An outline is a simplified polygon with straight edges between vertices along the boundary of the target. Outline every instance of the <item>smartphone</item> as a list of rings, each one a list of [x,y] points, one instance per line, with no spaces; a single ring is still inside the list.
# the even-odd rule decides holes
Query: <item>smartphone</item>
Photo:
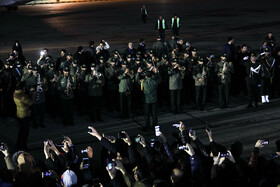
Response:
[[[52,172],[42,172],[42,178],[48,177],[52,176]]]
[[[229,153],[222,153],[221,152],[220,157],[225,157],[229,156]]]
[[[266,140],[262,142],[262,145],[268,145],[270,143],[268,142],[270,141]]]
[[[126,134],[122,132],[121,131],[118,135],[118,138],[121,139],[125,139],[126,138]]]
[[[189,130],[191,135],[193,136],[193,129],[191,127],[190,130]]]
[[[160,126],[155,126],[155,134],[156,136],[160,136],[161,132],[160,131]]]
[[[135,138],[135,142],[138,143],[142,140],[141,139],[139,136]]]
[[[150,147],[154,147],[154,145],[155,139],[152,139],[150,140],[151,144],[150,142]]]
[[[44,55],[44,51],[40,51],[40,55],[43,56]]]
[[[0,150],[3,151],[5,150],[5,148],[3,144],[0,145]]]
[[[89,165],[89,158],[84,158],[82,159],[83,161],[82,160],[83,164],[82,168],[84,169],[88,169]]]
[[[178,128],[182,125],[180,124],[174,124],[171,126]]]
[[[107,159],[107,166],[109,170],[113,170],[116,164],[115,163],[115,162],[110,159]]]
[[[187,149],[187,146],[183,145],[184,146],[178,146],[178,148],[179,150],[183,150]]]
[[[87,132],[92,133],[92,130],[90,129],[87,130],[89,131]]]

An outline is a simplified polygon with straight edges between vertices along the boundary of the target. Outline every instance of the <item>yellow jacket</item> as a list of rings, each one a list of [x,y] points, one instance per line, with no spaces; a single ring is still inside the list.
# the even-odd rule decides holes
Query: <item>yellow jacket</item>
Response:
[[[26,94],[24,94],[22,90],[15,90],[14,95],[14,101],[17,107],[17,117],[20,118],[24,118],[28,116],[29,111],[29,107],[33,104],[32,100],[28,98]]]

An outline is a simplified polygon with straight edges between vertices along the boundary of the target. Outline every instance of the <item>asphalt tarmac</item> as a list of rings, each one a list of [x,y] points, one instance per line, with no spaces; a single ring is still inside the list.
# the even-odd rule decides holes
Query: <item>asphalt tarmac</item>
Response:
[[[37,60],[40,50],[45,47],[50,49],[50,54],[54,57],[58,57],[60,49],[64,48],[74,53],[78,45],[86,46],[91,39],[97,43],[103,38],[111,44],[111,50],[118,49],[124,50],[130,40],[136,45],[140,38],[144,38],[149,49],[156,38],[157,32],[154,28],[156,19],[159,15],[163,15],[169,23],[173,14],[177,13],[182,20],[180,35],[185,41],[190,41],[192,46],[198,47],[198,54],[206,54],[210,52],[219,55],[228,36],[234,36],[236,45],[248,44],[252,49],[259,49],[268,31],[272,31],[277,40],[280,27],[280,14],[278,14],[279,1],[251,1],[247,0],[239,1],[226,0],[222,1],[215,0],[209,1],[159,0],[155,1],[96,1],[87,3],[54,4],[30,6],[21,6],[17,12],[8,12],[4,9],[0,9],[0,59],[5,61],[15,39],[19,40],[22,44],[24,54],[28,60]],[[205,122],[209,124],[213,131],[213,136],[216,141],[225,145],[230,149],[230,145],[237,140],[244,144],[244,158],[248,159],[257,139],[270,139],[270,144],[264,147],[261,153],[267,156],[275,150],[274,140],[280,139],[279,100],[272,100],[270,105],[261,105],[259,109],[246,109],[246,97],[231,97],[231,108],[224,110],[216,109],[217,103],[207,105],[209,110],[203,112],[191,110],[189,106],[185,106],[184,113],[176,115],[169,113],[169,108],[164,107],[159,110],[159,122],[162,131],[170,141],[174,140],[171,133],[178,130],[173,128],[172,124],[182,120],[188,128],[192,127],[197,133],[198,137],[206,144],[208,143],[205,131]],[[43,141],[50,138],[59,143],[64,135],[70,136],[79,149],[83,149],[88,145],[93,145],[97,159],[101,148],[97,140],[87,134],[87,126],[92,125],[99,131],[103,133],[115,135],[121,130],[126,130],[130,136],[135,136],[139,133],[143,134],[147,140],[154,137],[154,131],[145,132],[141,131],[144,121],[144,116],[135,114],[133,118],[126,120],[117,119],[118,113],[109,113],[104,110],[102,114],[104,122],[96,124],[89,124],[89,117],[75,115],[75,127],[63,127],[59,118],[52,119],[47,116],[45,124],[48,128],[31,129],[28,145],[31,153],[37,157],[43,159]],[[16,119],[0,119],[1,128],[0,133],[0,140],[7,142],[13,150],[18,129]],[[142,24],[140,17],[140,8],[143,3],[147,4],[149,15],[147,24]],[[171,31],[167,30],[166,35],[167,40],[171,37]],[[4,162],[0,162],[1,167]]]

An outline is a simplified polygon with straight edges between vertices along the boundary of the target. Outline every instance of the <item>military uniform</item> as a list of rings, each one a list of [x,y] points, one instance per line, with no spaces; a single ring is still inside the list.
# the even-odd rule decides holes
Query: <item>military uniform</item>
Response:
[[[194,66],[193,73],[193,79],[195,80],[196,94],[196,103],[198,108],[200,108],[200,110],[204,110],[205,109],[206,97],[207,78],[207,68],[206,66],[202,64],[197,64],[199,65]],[[199,62],[203,62],[203,59],[201,58],[200,57]]]
[[[33,66],[33,71],[37,71],[37,73],[29,77],[26,81],[26,92],[30,94],[32,99],[34,102],[32,106],[32,120],[33,128],[37,128],[38,126],[43,127],[45,127],[44,123],[45,115],[45,101],[46,99],[45,92],[47,89],[47,79],[39,74],[38,72],[38,68],[37,66]]]
[[[260,84],[261,74],[261,64],[257,62],[252,62],[249,58],[249,61],[244,62],[244,65],[246,69],[246,82],[248,93],[248,107],[252,107],[252,103],[254,100],[255,107],[258,107],[259,91],[258,85]]]
[[[114,109],[115,107],[115,110],[118,110],[119,108],[118,100],[119,102],[118,95],[118,84],[119,82],[117,74],[118,70],[118,68],[116,64],[116,61],[113,57],[110,61],[114,63],[115,65],[113,66],[109,65],[105,70],[106,86],[107,86],[106,93],[107,99],[106,99],[108,110],[112,112]]]
[[[60,100],[62,112],[63,121],[64,125],[73,125],[73,120],[74,102],[74,95],[73,91],[76,87],[76,78],[73,76],[67,75],[69,76],[63,75],[61,75],[58,80],[57,82],[58,84],[58,90],[60,94]],[[68,72],[70,71],[69,67],[66,66],[63,71]]]
[[[215,72],[217,73],[218,79],[218,83],[219,99],[220,107],[222,108],[227,107],[225,108],[229,107],[229,92],[231,80],[231,73],[235,72],[234,71],[232,62],[226,62],[228,61],[223,62],[221,61],[216,64]],[[226,55],[223,56],[226,57]]]
[[[169,79],[169,85],[171,104],[171,109],[173,113],[177,113],[180,112],[181,108],[181,92],[183,87],[182,80],[184,78],[185,70],[177,67],[178,68],[174,68],[173,66],[171,67],[170,67],[168,71]],[[172,59],[172,62],[176,62],[177,64],[177,59]]]
[[[271,84],[273,76],[274,76],[275,66],[274,67],[275,59],[270,55],[260,55],[262,54],[258,55],[257,60],[262,66],[261,83],[261,89],[262,103],[269,103],[269,97],[271,93]],[[269,49],[267,48],[266,47],[265,52],[269,52]]]
[[[59,104],[59,96],[58,85],[57,80],[59,76],[59,72],[53,69],[54,67],[54,65],[51,65],[52,68],[48,69],[50,70],[46,72],[46,77],[48,85],[48,89],[46,93],[46,101],[47,99],[46,105],[47,111],[51,116],[52,117],[56,117],[57,113],[58,113],[57,104],[58,102]]]
[[[161,80],[159,73],[156,73],[154,76],[152,72],[148,71],[145,73],[146,77],[145,78],[141,80],[140,78],[140,74],[138,72],[136,75],[136,80],[139,85],[141,85],[141,90],[144,92],[145,96],[145,124],[146,128],[149,128],[150,126],[150,117],[152,114],[152,118],[153,122],[152,121],[153,126],[154,126],[158,125],[157,110],[157,87],[159,84]]]
[[[132,81],[134,77],[132,73],[131,75],[130,72],[126,73],[125,72],[126,70],[127,69],[122,67],[118,72],[119,85],[120,103],[120,107],[121,113],[120,117],[123,118],[129,118],[130,116],[131,99],[132,87]],[[123,65],[127,65],[127,63],[123,61]]]
[[[91,74],[86,75],[85,81],[88,85],[88,92],[90,108],[90,117],[92,122],[95,122],[95,120],[100,121],[102,121],[100,111],[101,106],[102,102],[103,88],[105,81],[103,74],[94,70],[90,73]],[[91,64],[91,67],[96,67],[95,64]]]
[[[166,55],[157,63],[157,67],[158,69],[160,74],[161,80],[160,84],[158,86],[158,91],[159,89],[158,96],[159,100],[158,101],[159,106],[163,105],[164,104],[169,104],[170,99],[169,96],[169,77],[168,72],[169,64],[167,55]]]
[[[76,74],[77,82],[77,91],[78,99],[77,108],[80,115],[84,115],[88,113],[87,110],[87,102],[88,98],[87,91],[88,89],[86,81],[85,83],[86,75],[86,69],[87,67],[84,63],[81,67],[81,71],[78,71],[77,76]]]

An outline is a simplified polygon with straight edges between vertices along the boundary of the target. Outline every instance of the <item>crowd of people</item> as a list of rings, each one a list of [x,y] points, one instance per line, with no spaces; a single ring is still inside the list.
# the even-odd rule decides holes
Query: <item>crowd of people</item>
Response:
[[[62,143],[54,142],[51,140],[45,140],[43,149],[45,157],[44,161],[33,157],[29,152],[21,151],[11,154],[8,147],[5,143],[1,143],[0,151],[4,154],[4,158],[7,168],[1,170],[0,177],[0,186],[29,187],[61,187],[89,186],[138,187],[166,187],[171,186],[216,187],[223,186],[234,187],[238,186],[243,187],[276,187],[280,185],[280,140],[276,141],[276,149],[269,159],[263,157],[260,154],[261,149],[270,142],[263,140],[258,140],[252,149],[252,153],[248,162],[242,156],[243,146],[239,141],[235,142],[228,148],[214,140],[211,130],[207,125],[205,131],[209,139],[209,143],[203,144],[196,135],[196,131],[180,122],[177,126],[178,128],[174,134],[175,141],[168,142],[163,133],[159,131],[156,137],[150,140],[146,140],[143,136],[139,134],[135,137],[131,137],[124,131],[120,131],[116,137],[108,134],[102,134],[98,132],[91,126],[88,127],[88,133],[99,141],[102,147],[101,153],[97,153],[94,147],[88,146],[83,150],[77,150],[70,137],[63,136]]]

